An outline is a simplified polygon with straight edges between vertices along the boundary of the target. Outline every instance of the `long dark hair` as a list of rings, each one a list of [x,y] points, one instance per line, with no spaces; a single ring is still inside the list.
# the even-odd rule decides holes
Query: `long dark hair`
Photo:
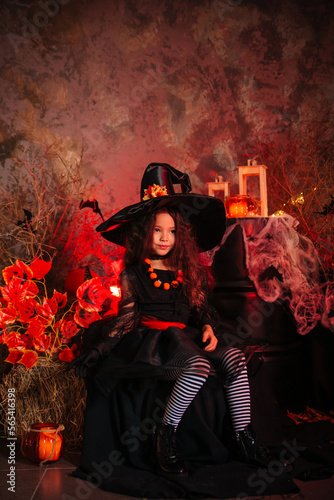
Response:
[[[126,266],[139,262],[152,255],[153,227],[154,229],[156,214],[162,211],[166,212],[174,219],[176,231],[174,247],[168,257],[168,264],[170,268],[176,270],[181,269],[183,272],[183,293],[188,300],[191,306],[201,306],[205,301],[209,282],[211,277],[205,266],[201,263],[199,250],[194,237],[191,225],[185,222],[179,211],[175,209],[169,208],[147,214],[132,223],[127,235],[127,243],[124,258],[124,262]]]

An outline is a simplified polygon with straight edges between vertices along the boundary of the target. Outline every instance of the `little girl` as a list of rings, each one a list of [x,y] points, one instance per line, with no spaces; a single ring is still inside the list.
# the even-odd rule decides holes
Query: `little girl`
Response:
[[[102,340],[72,362],[79,376],[86,377],[88,372],[101,392],[108,398],[118,379],[150,376],[166,380],[175,381],[165,409],[161,424],[156,426],[155,453],[159,468],[166,473],[185,474],[185,468],[176,451],[175,433],[184,413],[210,374],[215,371],[224,383],[240,458],[248,462],[265,465],[269,459],[265,450],[256,445],[250,431],[250,398],[246,363],[242,352],[237,349],[220,346],[215,331],[217,314],[207,303],[209,276],[199,257],[200,250],[207,250],[219,244],[225,227],[225,215],[223,203],[216,198],[191,194],[189,177],[165,164],[150,164],[145,172],[142,183],[142,202],[124,209],[97,228],[107,240],[127,246],[124,258],[125,268],[120,277],[122,298],[117,318],[106,324],[95,323],[89,331],[97,331]],[[178,182],[187,190],[181,194],[174,194],[173,183]]]

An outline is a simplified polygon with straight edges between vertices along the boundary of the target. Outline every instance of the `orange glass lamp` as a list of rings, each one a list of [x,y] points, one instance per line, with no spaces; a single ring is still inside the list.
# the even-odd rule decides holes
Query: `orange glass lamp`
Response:
[[[64,440],[61,432],[65,427],[61,424],[59,425],[55,423],[35,423],[28,429],[27,433],[23,436],[21,444],[21,451],[24,457],[34,462],[38,462],[41,465],[47,462],[59,460],[63,454],[64,450]]]
[[[252,163],[250,160],[248,166],[238,166],[239,172],[239,189],[240,195],[247,195],[247,177],[252,176],[259,176],[260,194],[260,215],[264,217],[268,216],[267,190],[266,172],[267,168],[265,165],[250,164]]]
[[[244,217],[248,217],[257,215],[258,206],[258,202],[257,202],[250,197],[246,195],[234,195],[236,196],[231,196],[226,199],[225,204],[226,211],[227,217],[232,218]]]

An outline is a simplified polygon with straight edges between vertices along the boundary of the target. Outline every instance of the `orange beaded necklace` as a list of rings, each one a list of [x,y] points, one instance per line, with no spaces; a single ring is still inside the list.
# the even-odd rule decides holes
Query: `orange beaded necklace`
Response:
[[[171,286],[174,288],[176,288],[182,284],[183,280],[183,272],[180,270],[177,271],[177,276],[176,280],[171,281],[171,283],[166,282],[164,283],[157,279],[157,275],[154,271],[153,267],[151,265],[151,260],[147,258],[143,261],[148,265],[148,272],[151,279],[154,280],[154,286],[158,288],[161,287],[165,290],[169,290]]]

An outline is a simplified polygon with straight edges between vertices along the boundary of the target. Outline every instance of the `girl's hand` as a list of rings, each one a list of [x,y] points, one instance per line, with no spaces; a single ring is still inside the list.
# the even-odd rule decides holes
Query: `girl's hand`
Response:
[[[214,351],[217,345],[218,341],[215,335],[214,334],[212,327],[209,325],[204,325],[203,329],[202,330],[203,335],[202,338],[203,343],[209,342],[204,349],[204,350],[209,351]]]
[[[99,360],[100,360],[101,356],[97,348],[93,348],[86,352],[80,355],[76,358],[68,365],[67,370],[74,368],[76,376],[83,379],[87,377],[88,370],[96,365]]]

